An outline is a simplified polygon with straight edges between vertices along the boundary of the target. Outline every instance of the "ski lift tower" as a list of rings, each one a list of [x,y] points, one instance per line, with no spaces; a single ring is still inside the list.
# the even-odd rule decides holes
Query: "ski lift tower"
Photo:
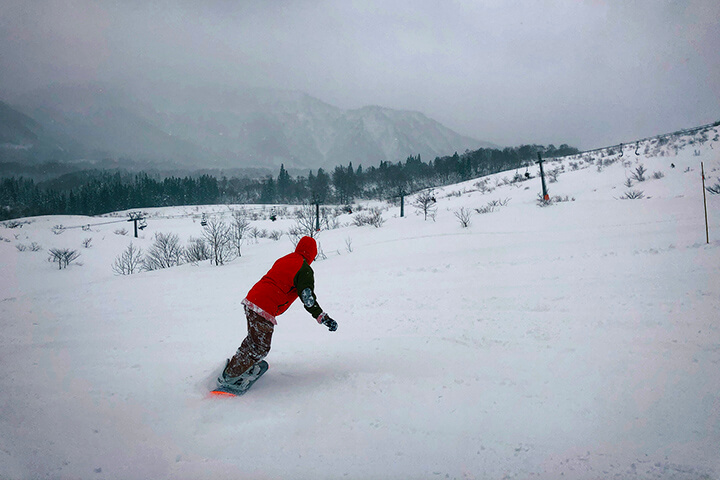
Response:
[[[549,200],[549,195],[547,189],[544,175],[543,162],[544,161],[541,156],[541,154],[538,150],[537,154],[538,158],[537,164],[538,163],[540,167],[541,178],[542,182],[542,190],[543,198],[544,202]]]
[[[142,212],[130,212],[128,222],[134,222],[134,237],[138,239],[138,229],[142,230],[148,225]]]

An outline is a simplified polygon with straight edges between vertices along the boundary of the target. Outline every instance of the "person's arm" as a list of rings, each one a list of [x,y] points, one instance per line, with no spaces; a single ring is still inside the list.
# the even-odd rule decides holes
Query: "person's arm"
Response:
[[[294,282],[296,289],[305,309],[316,319],[324,312],[317,302],[316,296],[314,292],[314,276],[313,269],[304,261],[302,266],[296,275]]]
[[[298,272],[294,280],[294,284],[304,308],[321,324],[326,325],[331,332],[337,330],[337,323],[324,312],[317,302],[316,296],[314,292],[314,273],[310,266],[304,261],[302,266]]]

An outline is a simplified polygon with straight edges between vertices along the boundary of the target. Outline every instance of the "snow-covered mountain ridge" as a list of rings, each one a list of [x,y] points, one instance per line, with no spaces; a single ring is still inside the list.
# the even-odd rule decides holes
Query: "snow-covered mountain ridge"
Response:
[[[324,257],[313,264],[319,303],[340,324],[337,332],[329,333],[296,304],[280,318],[268,359],[270,370],[245,397],[219,401],[205,396],[223,359],[232,354],[246,332],[240,300],[277,257],[293,249],[288,236],[247,241],[242,256],[218,268],[205,262],[125,276],[113,275],[111,264],[131,243],[148,250],[157,232],[178,234],[182,243],[202,235],[201,217],[230,219],[233,210],[244,208],[256,229],[285,232],[295,223],[292,206],[276,206],[277,221],[270,220],[271,207],[228,205],[148,209],[147,226],[135,240],[124,212],[101,217],[38,217],[0,225],[0,302],[2,369],[0,376],[0,470],[5,478],[539,478],[716,479],[720,473],[720,368],[720,329],[716,319],[720,306],[720,197],[706,192],[710,239],[706,244],[700,161],[704,164],[707,186],[720,183],[719,129],[713,126],[707,132],[646,145],[627,145],[622,153],[597,152],[545,162],[551,205],[539,206],[540,179],[537,166],[519,169],[434,190],[436,202],[427,222],[408,198],[406,218],[399,218],[399,206],[380,202],[358,202],[351,213],[340,213],[318,237]],[[52,248],[76,249],[82,255],[65,270],[46,260]],[[356,217],[378,208],[386,222],[379,228],[354,226]],[[469,227],[463,228],[456,213],[470,211]],[[627,199],[629,191],[643,192],[637,199]]]
[[[283,163],[288,168],[315,169],[320,167],[331,168],[339,164],[376,165],[383,161],[400,161],[417,154],[428,159],[491,145],[459,134],[420,113],[375,107],[346,110],[328,104],[301,92],[259,88],[195,87],[164,86],[159,90],[130,92],[102,85],[53,86],[14,99],[13,103],[43,126],[50,137],[75,153],[77,159],[127,158],[141,163],[201,168],[226,167],[266,167],[275,170]]]

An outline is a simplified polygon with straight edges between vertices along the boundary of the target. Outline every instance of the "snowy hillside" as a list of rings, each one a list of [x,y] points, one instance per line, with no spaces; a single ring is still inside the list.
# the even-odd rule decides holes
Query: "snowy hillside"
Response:
[[[241,299],[277,258],[294,248],[287,235],[245,242],[242,256],[220,267],[204,262],[125,276],[115,275],[110,266],[131,242],[147,251],[156,232],[177,234],[182,242],[202,236],[201,215],[228,218],[239,206],[165,208],[148,211],[147,227],[136,240],[123,214],[103,217],[44,217],[0,225],[0,409],[0,478],[172,479],[336,479],[528,478],[549,479],[719,479],[720,470],[720,196],[707,194],[711,243],[706,243],[700,165],[704,161],[708,186],[720,182],[720,128],[705,135],[629,146],[622,153],[585,155],[545,164],[553,205],[539,207],[537,167],[509,172],[435,190],[436,210],[427,221],[409,204],[403,219],[396,204],[355,205],[354,213],[337,216],[335,229],[321,231],[319,241],[326,258],[313,263],[319,303],[340,325],[332,334],[296,305],[278,319],[267,373],[244,398],[208,399],[207,390],[223,361],[234,353],[246,333]],[[258,230],[287,231],[293,224],[292,207],[280,208],[278,222],[269,221],[270,208],[248,206]],[[82,255],[65,269],[47,261],[50,248],[72,248]],[[371,207],[381,208],[385,223],[379,228],[352,224]],[[456,214],[471,211],[470,226],[463,228]],[[644,166],[643,182],[632,178]]]

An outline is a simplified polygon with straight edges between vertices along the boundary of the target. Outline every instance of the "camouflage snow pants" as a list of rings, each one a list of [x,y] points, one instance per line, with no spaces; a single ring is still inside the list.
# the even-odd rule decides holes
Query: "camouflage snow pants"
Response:
[[[228,364],[226,371],[227,375],[232,376],[238,376],[246,371],[256,363],[266,357],[270,350],[272,335],[274,331],[274,325],[270,322],[255,312],[246,307],[245,312],[247,319],[247,326],[248,334]]]

